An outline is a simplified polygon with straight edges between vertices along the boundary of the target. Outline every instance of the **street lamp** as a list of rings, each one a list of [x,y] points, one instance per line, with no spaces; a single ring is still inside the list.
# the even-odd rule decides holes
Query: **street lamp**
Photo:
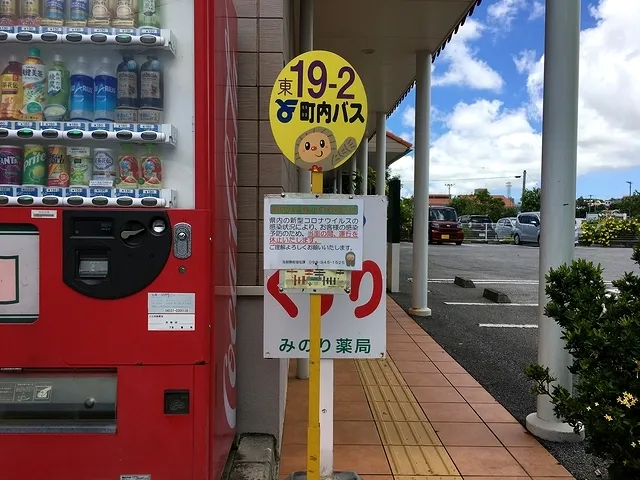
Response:
[[[626,182],[629,186],[629,196],[632,196],[632,182],[630,181],[626,181]]]
[[[451,198],[451,187],[455,186],[455,184],[453,183],[446,183],[445,186],[448,187],[448,193],[450,200]]]

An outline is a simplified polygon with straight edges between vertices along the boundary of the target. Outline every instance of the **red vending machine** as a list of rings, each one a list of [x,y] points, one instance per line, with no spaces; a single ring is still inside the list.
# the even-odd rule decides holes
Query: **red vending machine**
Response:
[[[235,388],[237,205],[237,21],[232,0],[3,0],[0,4],[0,430],[0,479],[5,480],[207,480],[219,478],[235,434],[236,396]]]

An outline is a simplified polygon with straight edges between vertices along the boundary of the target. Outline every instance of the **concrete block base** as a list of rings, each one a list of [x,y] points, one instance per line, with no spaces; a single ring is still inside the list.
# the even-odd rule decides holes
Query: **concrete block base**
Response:
[[[531,434],[541,439],[561,443],[577,443],[583,441],[585,436],[583,428],[579,433],[575,433],[574,429],[566,423],[547,421],[539,418],[535,412],[526,416],[526,428]]]
[[[489,288],[485,288],[483,292],[483,297],[493,302],[498,303],[511,303],[511,301],[507,295],[501,291]]]
[[[325,476],[321,477],[321,480],[362,480],[360,476],[356,472],[352,471],[335,471],[332,476]],[[296,471],[287,476],[285,480],[306,480],[307,476],[307,471]]]
[[[457,276],[455,276],[454,280],[454,284],[459,286],[463,288],[476,288],[474,282],[470,279]]]
[[[431,309],[427,307],[423,308],[412,308],[409,310],[409,314],[414,316],[425,317],[430,317],[432,314]]]

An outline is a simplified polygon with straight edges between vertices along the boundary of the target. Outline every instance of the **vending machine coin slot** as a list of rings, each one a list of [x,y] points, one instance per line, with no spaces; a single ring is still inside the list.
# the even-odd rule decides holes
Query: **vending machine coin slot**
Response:
[[[67,210],[63,212],[63,280],[70,288],[88,297],[103,299],[119,299],[135,294],[151,284],[162,272],[172,250],[172,229],[167,213],[163,210],[103,210],[99,211]]]

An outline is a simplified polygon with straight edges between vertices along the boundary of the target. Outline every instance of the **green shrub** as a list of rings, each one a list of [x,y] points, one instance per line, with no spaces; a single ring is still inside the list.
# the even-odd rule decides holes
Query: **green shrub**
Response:
[[[588,221],[581,224],[581,232],[579,238],[579,244],[586,245],[599,244],[607,247],[611,245],[611,240],[630,235],[636,236],[640,231],[640,222],[636,219],[625,219],[614,217],[605,217],[595,221]]]
[[[560,325],[566,348],[573,356],[573,362],[569,369],[577,377],[573,394],[557,384],[547,368],[536,364],[527,368],[526,375],[535,382],[533,393],[550,396],[556,415],[578,430],[584,427],[587,450],[611,463],[610,478],[625,480],[640,479],[640,277],[630,272],[612,283],[620,292],[613,295],[608,293],[602,277],[602,268],[582,259],[574,261],[570,266],[564,265],[550,271],[547,277],[546,293],[550,297],[544,313]],[[640,246],[636,245],[632,258],[636,263],[640,263]]]

